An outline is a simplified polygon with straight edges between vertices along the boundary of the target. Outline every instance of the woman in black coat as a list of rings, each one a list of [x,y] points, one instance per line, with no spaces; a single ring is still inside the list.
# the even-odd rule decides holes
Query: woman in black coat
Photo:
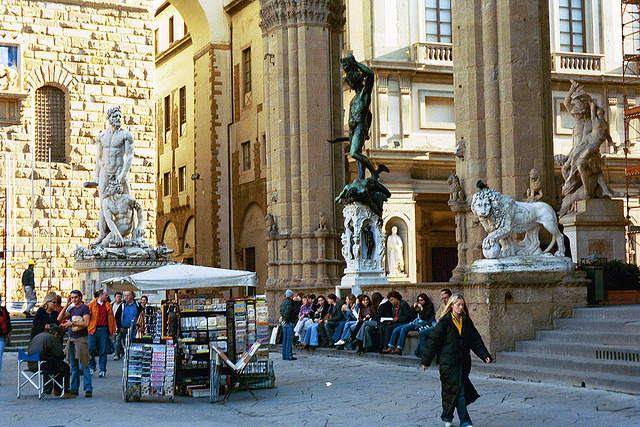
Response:
[[[464,299],[458,295],[452,295],[449,300],[445,309],[445,313],[430,334],[427,345],[421,360],[424,370],[428,367],[434,358],[438,356],[440,376],[442,388],[442,401],[443,411],[441,417],[447,427],[451,426],[454,410],[457,409],[460,420],[460,427],[472,426],[470,418],[466,410],[467,405],[474,402],[479,396],[469,379],[471,365],[470,350],[487,363],[490,363],[492,359],[470,317]]]

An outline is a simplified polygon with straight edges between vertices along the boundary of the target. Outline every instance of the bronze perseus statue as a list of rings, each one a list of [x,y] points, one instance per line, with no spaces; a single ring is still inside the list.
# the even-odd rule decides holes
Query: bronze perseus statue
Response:
[[[356,61],[353,55],[350,54],[340,60],[345,74],[345,81],[356,94],[351,101],[348,122],[350,133],[350,137],[340,137],[328,141],[332,143],[350,141],[350,154],[357,162],[359,179],[364,179],[365,172],[364,167],[370,171],[372,178],[377,179],[381,171],[389,172],[388,168],[382,164],[376,169],[367,156],[362,153],[365,141],[369,138],[369,131],[372,121],[372,115],[370,109],[371,101],[371,97],[374,81],[374,74],[372,69],[365,65]]]

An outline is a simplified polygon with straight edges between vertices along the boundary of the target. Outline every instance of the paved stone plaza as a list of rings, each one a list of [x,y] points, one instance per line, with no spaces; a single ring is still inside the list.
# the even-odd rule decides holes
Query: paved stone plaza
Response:
[[[417,368],[384,364],[367,359],[338,358],[297,352],[298,361],[285,362],[272,352],[277,377],[276,388],[256,391],[257,401],[247,392],[234,393],[226,404],[210,404],[207,399],[177,397],[175,403],[144,400],[138,403],[124,403],[120,392],[122,362],[109,361],[107,378],[93,378],[94,394],[92,400],[83,397],[67,400],[46,399],[40,403],[34,395],[17,400],[15,392],[16,353],[5,353],[0,385],[1,426],[28,425],[38,426],[85,425],[131,425],[157,425],[280,426],[380,425],[384,423],[396,426],[440,426],[440,387],[437,368],[432,367],[425,372]],[[472,380],[482,397],[468,408],[475,426],[628,426],[640,424],[640,397],[617,393],[548,385],[498,380],[472,375]]]

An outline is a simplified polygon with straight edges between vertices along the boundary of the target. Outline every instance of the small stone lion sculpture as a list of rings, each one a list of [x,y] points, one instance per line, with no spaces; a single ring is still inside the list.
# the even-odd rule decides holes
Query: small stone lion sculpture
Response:
[[[319,221],[317,230],[324,231],[328,230],[327,229],[327,221],[326,214],[324,211],[320,211],[319,214]]]
[[[268,212],[265,216],[265,230],[267,234],[276,234],[278,231],[276,221],[274,215]]]
[[[549,254],[554,245],[558,245],[554,256],[563,257],[565,252],[563,234],[559,231],[556,213],[551,206],[543,202],[519,202],[488,187],[482,181],[478,181],[477,185],[480,190],[473,195],[471,205],[472,212],[476,215],[488,234],[483,241],[483,253],[486,258],[503,258],[513,256],[525,256]],[[540,227],[544,227],[552,236],[552,241],[544,251],[541,250],[538,234]],[[515,234],[525,233],[524,239],[520,241],[515,240]]]
[[[466,198],[460,182],[459,178],[456,174],[452,174],[448,177],[447,181],[449,188],[450,197],[449,201],[456,201],[454,202],[464,201]]]
[[[537,169],[533,168],[530,171],[529,176],[530,186],[527,190],[526,197],[527,195],[526,202],[533,202],[540,201],[543,197],[543,192],[542,188],[541,175]]]

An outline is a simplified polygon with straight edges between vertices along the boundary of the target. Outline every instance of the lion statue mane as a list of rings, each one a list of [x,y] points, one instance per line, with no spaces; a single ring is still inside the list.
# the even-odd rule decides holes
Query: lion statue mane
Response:
[[[495,190],[489,188],[479,180],[477,186],[481,189],[472,196],[471,210],[478,218],[488,235],[484,238],[482,247],[485,258],[503,258],[511,256],[527,256],[549,254],[552,248],[557,244],[557,250],[553,255],[560,257],[565,256],[564,235],[559,231],[556,213],[551,206],[543,202],[519,202]],[[544,227],[552,236],[552,241],[543,252],[540,246],[539,235],[539,227]],[[516,241],[516,234],[525,233],[524,239]]]

